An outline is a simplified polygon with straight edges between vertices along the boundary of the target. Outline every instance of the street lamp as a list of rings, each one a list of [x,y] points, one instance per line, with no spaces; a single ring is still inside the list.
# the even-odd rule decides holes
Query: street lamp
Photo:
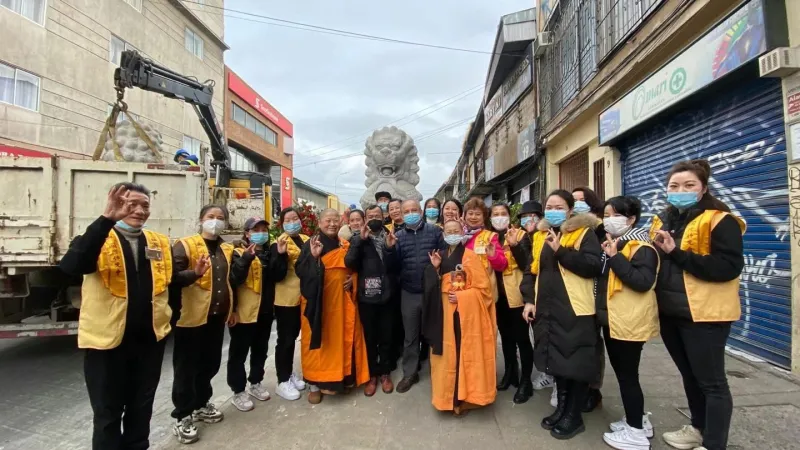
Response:
[[[345,171],[347,172],[340,173],[340,174],[336,176],[334,184],[334,194],[338,196],[337,187],[338,179],[343,175],[348,174],[351,172],[349,171]]]

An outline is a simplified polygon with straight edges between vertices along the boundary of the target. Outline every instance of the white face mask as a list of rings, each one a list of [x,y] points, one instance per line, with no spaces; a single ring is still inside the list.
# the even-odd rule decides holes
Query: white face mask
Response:
[[[621,236],[631,229],[631,226],[627,224],[628,218],[624,216],[614,216],[610,217],[603,218],[603,223],[605,231],[615,238]]]
[[[219,235],[224,231],[225,222],[217,219],[210,219],[203,222],[202,227],[204,231],[215,236]]]
[[[509,225],[510,218],[506,216],[496,216],[491,218],[491,221],[493,228],[499,231],[502,231],[507,229]]]

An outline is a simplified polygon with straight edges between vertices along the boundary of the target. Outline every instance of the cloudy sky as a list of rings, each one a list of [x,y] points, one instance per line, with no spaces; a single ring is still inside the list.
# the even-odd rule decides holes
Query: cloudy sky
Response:
[[[468,53],[323,34],[267,24],[265,19],[246,16],[246,20],[232,17],[240,14],[227,12],[224,40],[232,47],[226,54],[226,63],[295,125],[295,176],[330,192],[335,191],[347,203],[357,203],[364,190],[364,141],[371,131],[449,98],[456,98],[423,111],[430,114],[412,121],[421,114],[394,123],[416,138],[421,161],[419,190],[426,198],[432,195],[451,172],[456,161],[468,122],[458,123],[476,116],[490,58],[490,54]],[[500,16],[534,6],[534,0],[407,0],[403,1],[331,0],[278,1],[226,0],[226,8],[303,23],[396,39],[491,52]]]

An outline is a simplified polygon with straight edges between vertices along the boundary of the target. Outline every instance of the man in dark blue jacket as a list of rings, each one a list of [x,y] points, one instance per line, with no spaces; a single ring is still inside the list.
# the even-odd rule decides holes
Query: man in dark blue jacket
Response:
[[[405,200],[402,205],[402,210],[405,227],[396,233],[392,232],[387,237],[385,250],[386,260],[390,262],[390,269],[398,273],[401,292],[401,309],[405,336],[402,363],[404,375],[396,389],[398,393],[405,393],[419,380],[420,336],[422,317],[423,272],[430,262],[429,255],[433,251],[445,248],[442,231],[438,226],[429,224],[423,220],[421,204],[414,200]]]

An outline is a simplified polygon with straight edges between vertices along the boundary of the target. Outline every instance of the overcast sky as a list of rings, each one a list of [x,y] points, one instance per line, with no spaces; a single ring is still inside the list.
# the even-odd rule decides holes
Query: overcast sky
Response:
[[[295,176],[330,192],[335,191],[346,203],[356,203],[365,189],[364,142],[370,131],[484,83],[491,55],[467,53],[351,38],[275,26],[231,17],[229,12],[225,26],[225,40],[231,48],[225,55],[226,63],[295,125]],[[331,0],[277,1],[225,0],[226,8],[360,33],[445,46],[492,51],[500,16],[534,6],[534,0],[407,0],[403,1]],[[420,183],[417,187],[425,198],[432,196],[453,169],[467,127],[466,123],[436,136],[421,140],[417,144],[420,155]],[[414,137],[476,115],[484,90],[480,89],[453,104],[400,127]],[[358,156],[328,162],[312,163],[357,152]],[[355,135],[359,137],[329,146]]]

